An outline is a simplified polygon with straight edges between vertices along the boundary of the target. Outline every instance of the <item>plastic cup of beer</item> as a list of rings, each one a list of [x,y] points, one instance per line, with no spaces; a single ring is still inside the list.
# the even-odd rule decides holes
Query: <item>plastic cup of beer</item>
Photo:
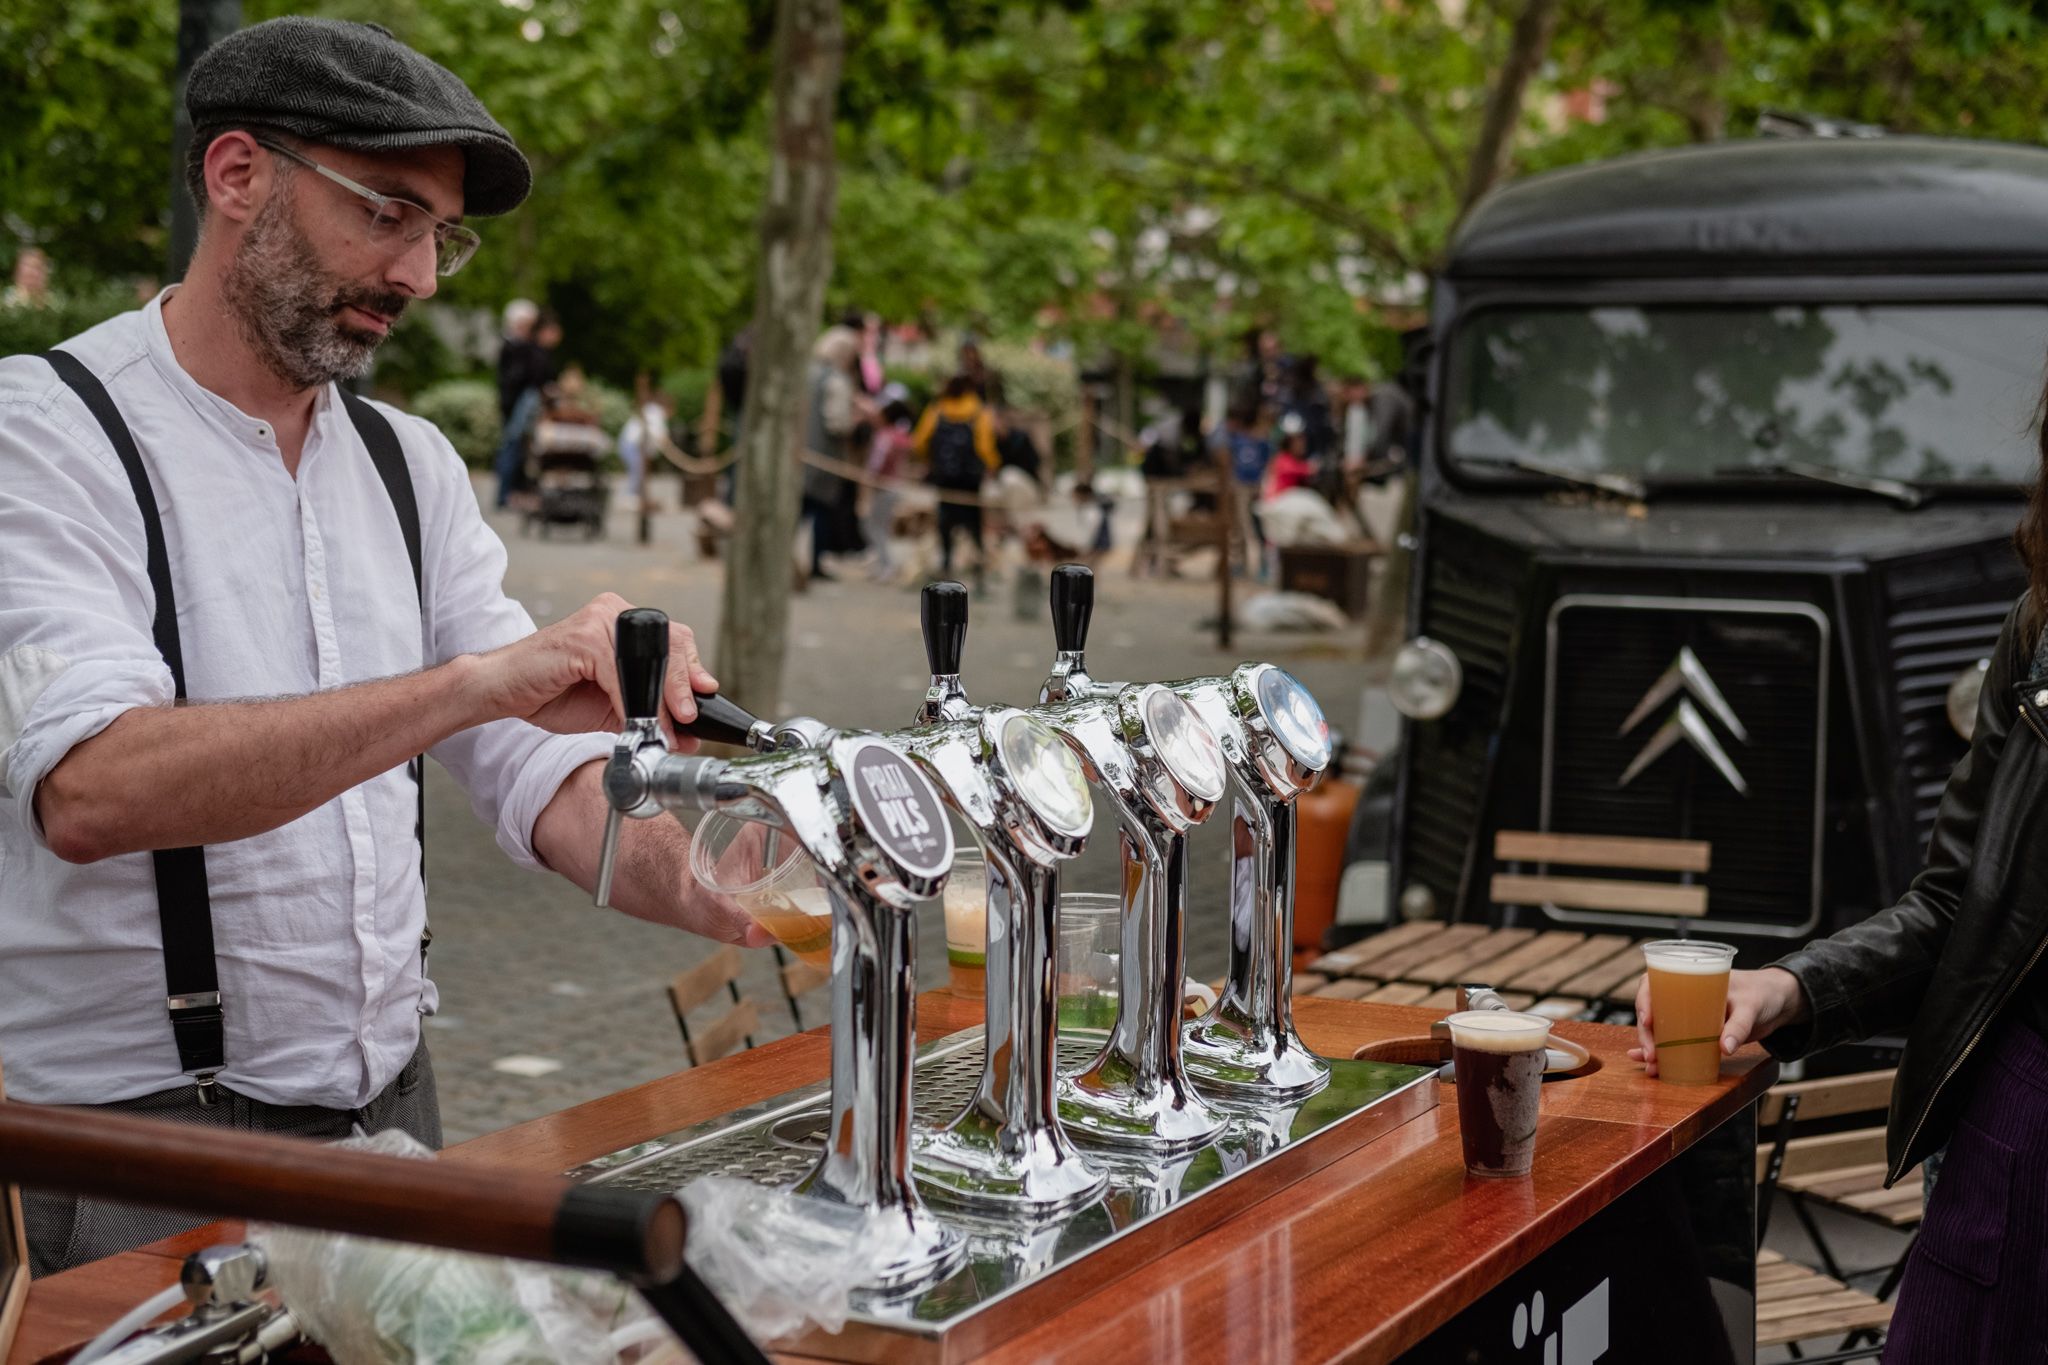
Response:
[[[1061,895],[1058,912],[1058,940],[1056,965],[1058,1027],[1062,1030],[1108,1031],[1114,1024],[1117,1012],[1121,931],[1121,899],[1115,894],[1092,892],[1066,892]]]
[[[979,848],[963,843],[959,845],[942,895],[950,989],[956,996],[979,999],[986,995],[987,890],[985,857]]]
[[[828,892],[818,881],[814,864],[791,836],[761,824],[714,811],[699,822],[692,840],[690,867],[698,882],[730,897],[785,947],[805,962],[829,972],[831,967],[832,921]]]
[[[1710,1084],[1719,1078],[1721,1057],[1720,1036],[1725,1019],[1730,970],[1737,950],[1732,945],[1694,940],[1661,940],[1642,945],[1650,990],[1652,1031],[1656,1049],[1658,1078],[1676,1084]]]
[[[1551,1020],[1539,1015],[1497,1010],[1477,1010],[1453,1014],[1449,1019],[1461,1137],[1468,1174],[1483,1177],[1518,1177],[1531,1173]]]

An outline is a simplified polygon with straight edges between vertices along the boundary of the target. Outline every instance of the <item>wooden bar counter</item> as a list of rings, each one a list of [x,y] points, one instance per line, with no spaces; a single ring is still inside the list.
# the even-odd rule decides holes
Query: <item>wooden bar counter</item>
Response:
[[[1587,1075],[1546,1082],[1532,1178],[1482,1181],[1464,1175],[1454,1098],[1446,1085],[1435,1108],[1072,1305],[982,1358],[1002,1362],[1189,1362],[1450,1360],[1555,1361],[1636,1359],[1606,1352],[1610,1320],[1638,1310],[1683,1314],[1681,1300],[1718,1301],[1731,1339],[1741,1331],[1743,1274],[1693,1285],[1695,1254],[1674,1272],[1684,1292],[1643,1296],[1630,1289],[1629,1272],[1661,1271],[1676,1241],[1712,1243],[1720,1266],[1754,1260],[1753,1104],[1775,1077],[1775,1064],[1756,1046],[1725,1062],[1719,1084],[1685,1088],[1648,1080],[1627,1056],[1632,1030],[1564,1022],[1555,1031],[1588,1047],[1601,1066]],[[443,1158],[556,1171],[825,1078],[830,1060],[825,1032],[818,1029],[452,1147]],[[238,1225],[221,1224],[34,1283],[9,1365],[28,1365],[75,1348],[133,1304],[173,1281],[186,1251],[241,1235]],[[1443,1011],[1303,996],[1295,1002],[1300,1033],[1318,1051],[1337,1057],[1386,1039],[1423,1035]],[[981,1022],[979,1005],[935,991],[919,1000],[919,1035],[926,1041]],[[1711,1163],[1712,1198],[1700,1195],[1698,1180],[1660,1194],[1674,1164],[1718,1144],[1728,1155]],[[1704,1203],[1726,1235],[1665,1237],[1666,1221],[1700,1215]],[[1686,1353],[1687,1333],[1674,1317],[1664,1364],[1723,1356]],[[1558,1279],[1546,1296],[1544,1273],[1555,1262]]]

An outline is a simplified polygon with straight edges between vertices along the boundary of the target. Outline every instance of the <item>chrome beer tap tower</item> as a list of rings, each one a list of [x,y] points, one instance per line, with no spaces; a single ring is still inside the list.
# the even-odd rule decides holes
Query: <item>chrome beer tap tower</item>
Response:
[[[1217,735],[1228,767],[1233,800],[1229,894],[1230,942],[1226,983],[1214,1007],[1185,1030],[1186,1066],[1198,1087],[1228,1098],[1282,1105],[1304,1098],[1330,1083],[1330,1067],[1300,1040],[1292,1019],[1292,943],[1296,878],[1296,798],[1311,787],[1330,763],[1332,749],[1327,725],[1313,696],[1291,675],[1269,663],[1246,663],[1226,677],[1197,678],[1169,685],[1192,705]]]
[[[958,582],[937,582],[922,589],[921,618],[932,683],[914,729],[897,736],[908,755],[927,770],[951,806],[973,827],[983,847],[987,871],[985,1044],[980,1079],[966,1107],[942,1129],[920,1130],[914,1142],[914,1175],[930,1198],[1026,1222],[1052,1217],[1098,1198],[1108,1175],[1078,1152],[1061,1127],[1055,1110],[1056,926],[1060,864],[1081,851],[1092,820],[1092,804],[1081,764],[1054,731],[1028,712],[1008,707],[973,707],[958,680],[968,617],[968,591]]]
[[[1215,736],[1192,706],[1165,685],[1099,683],[1085,672],[1084,649],[1093,606],[1093,575],[1080,565],[1061,565],[1052,572],[1051,599],[1057,654],[1037,712],[1080,754],[1089,781],[1109,798],[1118,815],[1123,866],[1118,1011],[1107,1041],[1094,1063],[1061,1083],[1059,1115],[1076,1137],[1154,1156],[1185,1152],[1214,1140],[1225,1122],[1191,1086],[1183,1064],[1181,1011],[1185,963],[1186,836],[1225,794],[1224,760]]]
[[[891,1220],[904,1237],[900,1252],[868,1285],[877,1291],[906,1291],[946,1277],[965,1258],[965,1238],[926,1210],[910,1177],[909,1141],[914,1051],[914,906],[943,889],[955,853],[952,833],[938,794],[917,766],[880,735],[838,731],[823,747],[788,748],[732,760],[669,753],[659,725],[669,639],[668,620],[660,611],[636,609],[621,613],[617,625],[617,666],[627,723],[606,769],[607,821],[595,903],[607,905],[622,817],[645,819],[672,812],[722,810],[788,833],[815,863],[832,907],[831,1116],[823,1155],[795,1189]]]

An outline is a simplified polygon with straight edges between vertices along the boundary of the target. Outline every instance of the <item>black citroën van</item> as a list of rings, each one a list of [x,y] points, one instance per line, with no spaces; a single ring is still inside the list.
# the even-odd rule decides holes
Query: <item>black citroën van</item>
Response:
[[[1385,850],[1388,915],[1721,938],[1743,944],[1745,966],[1893,903],[1920,866],[1943,784],[1965,748],[1984,660],[2024,579],[2009,539],[2039,464],[2035,429],[2048,347],[2048,150],[1965,140],[1754,140],[1647,154],[1532,177],[1494,192],[1464,223],[1435,288],[1425,349],[1410,637],[1397,659],[1393,692],[1405,719]],[[1502,831],[1689,841],[1711,846],[1710,869],[1675,881],[1705,890],[1682,919],[1575,894],[1502,908],[1494,891],[1496,836]]]

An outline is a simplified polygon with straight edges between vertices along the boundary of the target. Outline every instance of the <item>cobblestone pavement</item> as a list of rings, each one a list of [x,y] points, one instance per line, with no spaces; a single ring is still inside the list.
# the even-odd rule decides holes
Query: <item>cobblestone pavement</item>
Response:
[[[673,975],[713,951],[705,940],[592,908],[585,895],[559,879],[523,873],[505,860],[451,778],[430,763],[428,789],[433,966],[443,1011],[429,1023],[448,1141],[458,1141],[669,1074],[686,1063],[664,988]],[[1357,635],[1241,637],[1227,657],[1197,624],[1215,614],[1214,585],[1135,578],[1114,567],[1103,569],[1090,644],[1090,664],[1100,676],[1152,680],[1216,672],[1246,658],[1271,659],[1302,677],[1340,730],[1355,725],[1367,676]],[[913,575],[904,586],[871,584],[855,566],[836,583],[820,583],[795,601],[784,709],[857,727],[898,728],[909,720],[927,682]],[[657,518],[652,545],[634,544],[630,518],[615,514],[606,540],[523,538],[517,520],[498,513],[493,520],[511,550],[507,586],[543,624],[568,614],[605,589],[662,609],[714,640],[722,582],[720,566],[696,561],[681,514]],[[972,696],[982,700],[1033,701],[1053,653],[1042,576],[1028,595],[1004,589],[974,603],[964,673]],[[1203,980],[1222,974],[1226,946],[1223,911],[1226,847],[1220,819],[1196,832],[1194,904],[1189,926],[1190,972]],[[757,1043],[792,1030],[767,949],[749,953],[741,988],[761,1005],[765,1023]],[[1115,889],[1114,827],[1101,819],[1090,849],[1065,875],[1067,889]],[[944,982],[943,928],[932,914],[920,925],[920,979],[927,987]],[[824,992],[804,999],[807,1025],[822,1023]]]

